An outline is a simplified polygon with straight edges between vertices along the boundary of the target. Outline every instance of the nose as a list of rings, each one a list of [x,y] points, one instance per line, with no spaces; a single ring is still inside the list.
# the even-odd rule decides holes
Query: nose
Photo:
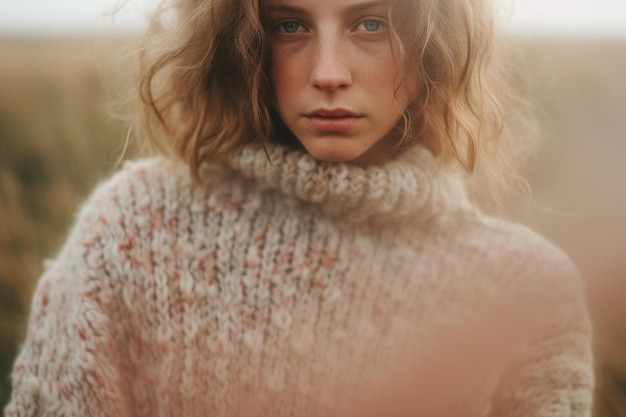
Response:
[[[348,52],[342,43],[342,40],[337,36],[320,36],[317,41],[314,55],[312,57],[311,84],[318,89],[326,91],[333,91],[337,89],[351,85],[352,81],[352,76]]]

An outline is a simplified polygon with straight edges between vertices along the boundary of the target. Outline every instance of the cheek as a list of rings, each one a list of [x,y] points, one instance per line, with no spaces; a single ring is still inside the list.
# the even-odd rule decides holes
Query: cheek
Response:
[[[299,77],[302,73],[298,68],[298,64],[297,60],[287,56],[283,53],[273,51],[269,74],[275,101],[283,100],[294,93],[300,82]]]
[[[400,81],[402,81],[402,73],[388,46],[373,56],[365,57],[366,58],[355,67],[360,69],[363,79],[369,87],[373,91],[384,100],[388,98],[393,98],[395,91],[398,101],[403,101],[403,92],[404,88],[397,89]]]
[[[280,61],[275,54],[272,54],[272,57],[269,74],[273,95],[275,100],[277,100],[285,78],[282,75],[282,66]]]
[[[390,54],[385,61],[380,60],[377,68],[372,71],[370,78],[381,81],[376,83],[380,97],[389,97],[393,102],[395,108],[401,107],[403,110],[417,98],[419,82],[417,80],[418,77],[413,75],[410,71],[405,71],[401,64],[398,64]]]

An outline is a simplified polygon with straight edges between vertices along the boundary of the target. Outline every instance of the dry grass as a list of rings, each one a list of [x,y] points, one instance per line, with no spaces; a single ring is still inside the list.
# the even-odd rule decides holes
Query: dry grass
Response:
[[[126,135],[125,125],[110,121],[104,105],[107,101],[105,85],[119,86],[133,81],[127,70],[130,65],[112,60],[129,41],[77,39],[36,40],[6,39],[0,41],[0,161],[0,406],[7,400],[9,367],[23,333],[23,322],[34,283],[45,257],[53,256],[70,224],[76,207],[98,180],[109,173],[122,151]],[[601,42],[533,41],[518,44],[527,60],[530,93],[544,137],[543,145],[526,167],[527,176],[535,192],[534,226],[566,250],[580,267],[588,280],[589,296],[596,327],[599,382],[598,415],[615,416],[625,413],[626,373],[626,309],[620,305],[619,294],[626,290],[626,225],[620,218],[626,205],[626,139],[626,42]]]

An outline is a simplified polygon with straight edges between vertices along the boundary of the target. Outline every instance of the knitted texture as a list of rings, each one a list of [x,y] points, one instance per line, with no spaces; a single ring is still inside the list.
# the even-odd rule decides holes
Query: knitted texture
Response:
[[[187,167],[160,157],[131,163],[98,188],[82,208],[73,229],[58,257],[48,263],[34,294],[27,336],[13,369],[13,396],[5,411],[7,417],[56,416],[328,416],[342,400],[351,399],[363,384],[386,369],[422,340],[436,323],[463,325],[480,301],[484,305],[549,288],[568,300],[567,314],[547,319],[540,339],[528,346],[523,375],[508,379],[505,372],[488,385],[472,409],[477,416],[495,412],[490,401],[501,398],[498,416],[590,416],[593,383],[589,323],[576,270],[560,251],[526,228],[482,216],[467,200],[461,180],[439,168],[428,151],[417,149],[381,167],[364,169],[344,164],[321,163],[303,153],[280,147],[269,148],[269,161],[264,150],[250,146],[233,153],[225,162],[204,165],[200,184],[191,180]]]

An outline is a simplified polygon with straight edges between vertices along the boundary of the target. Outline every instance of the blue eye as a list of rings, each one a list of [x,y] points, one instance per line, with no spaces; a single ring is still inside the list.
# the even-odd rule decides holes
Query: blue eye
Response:
[[[367,32],[375,32],[379,31],[383,29],[383,24],[381,21],[375,20],[369,20],[362,22],[358,27]]]
[[[295,33],[299,31],[301,27],[300,23],[295,22],[287,21],[289,22],[284,22],[280,24],[276,27],[277,30],[284,33]]]
[[[377,21],[366,21],[368,22],[364,22],[364,26],[367,31],[376,31],[380,29],[381,25],[381,23]]]

